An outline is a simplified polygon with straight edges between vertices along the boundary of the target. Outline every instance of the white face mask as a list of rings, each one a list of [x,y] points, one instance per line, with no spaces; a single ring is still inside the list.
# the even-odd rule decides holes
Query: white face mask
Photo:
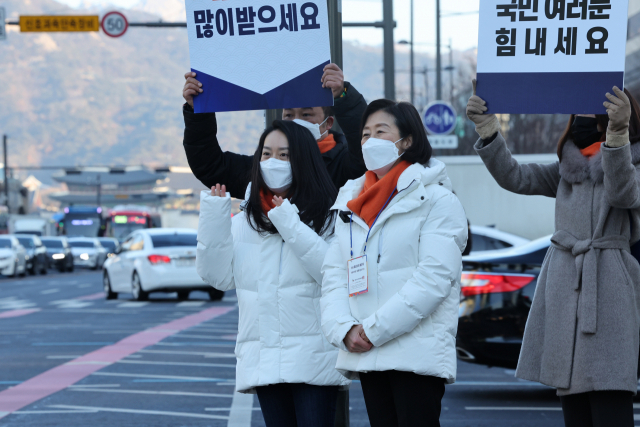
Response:
[[[328,116],[322,123],[318,124],[311,123],[300,119],[294,119],[293,122],[308,129],[312,134],[316,141],[321,141],[324,137],[324,135],[328,133],[328,130],[321,134],[320,131],[320,126],[324,124],[328,120]]]
[[[362,152],[367,169],[379,175],[383,175],[387,173],[401,156],[397,147],[396,144],[405,138],[402,138],[394,143],[387,140],[375,138],[369,138],[362,147]]]
[[[269,159],[260,163],[261,173],[267,187],[272,191],[276,193],[282,192],[286,190],[291,186],[292,180],[292,171],[290,162],[276,159],[274,158],[269,158]]]

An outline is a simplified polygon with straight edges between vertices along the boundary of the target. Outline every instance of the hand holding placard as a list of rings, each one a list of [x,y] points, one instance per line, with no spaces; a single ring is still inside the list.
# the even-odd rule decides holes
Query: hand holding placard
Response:
[[[473,89],[473,96],[469,99],[466,111],[467,117],[476,124],[476,130],[482,139],[488,139],[496,133],[500,131],[500,126],[496,114],[484,114],[487,110],[486,103],[483,99],[476,95],[476,86],[477,82],[474,78],[472,81]]]
[[[612,135],[623,135],[627,133],[631,116],[631,105],[629,99],[625,93],[617,87],[614,87],[613,90],[616,96],[609,93],[605,96],[612,102],[605,102],[604,105],[607,109],[607,113],[609,116],[609,122],[607,130],[607,134]]]

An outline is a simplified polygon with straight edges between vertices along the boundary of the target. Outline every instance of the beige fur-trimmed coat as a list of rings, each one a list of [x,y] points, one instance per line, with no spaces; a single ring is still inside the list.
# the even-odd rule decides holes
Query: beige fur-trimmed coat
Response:
[[[589,159],[583,156],[573,142],[566,142],[562,162],[546,165],[519,165],[512,157],[502,136],[498,134],[494,141],[486,145],[480,139],[475,147],[490,172],[501,187],[517,194],[540,195],[556,198],[555,234],[543,265],[526,327],[516,377],[539,382],[557,388],[559,396],[601,390],[624,390],[636,393],[640,324],[640,267],[629,251],[630,245],[640,240],[640,143],[612,149],[603,144],[600,154]]]

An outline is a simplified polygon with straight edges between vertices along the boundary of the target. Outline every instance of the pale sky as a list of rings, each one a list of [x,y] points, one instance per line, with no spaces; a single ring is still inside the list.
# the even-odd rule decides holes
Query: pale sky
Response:
[[[463,50],[477,46],[478,14],[474,14],[443,17],[442,22],[442,43],[447,46],[451,37],[454,49]],[[423,50],[433,50],[436,38],[435,21],[436,0],[414,0],[415,20],[415,37],[416,49]],[[382,20],[382,0],[342,0],[343,6],[343,22],[367,22]],[[394,18],[397,22],[395,34],[396,41],[408,39],[410,32],[410,0],[394,0]],[[343,34],[344,39],[357,41],[363,44],[376,45],[382,44],[382,30],[374,28],[345,28]],[[479,0],[441,0],[442,14],[466,12],[477,12],[479,5]],[[108,3],[120,8],[128,8],[134,6],[139,0],[56,0],[77,8],[81,3],[102,5]]]

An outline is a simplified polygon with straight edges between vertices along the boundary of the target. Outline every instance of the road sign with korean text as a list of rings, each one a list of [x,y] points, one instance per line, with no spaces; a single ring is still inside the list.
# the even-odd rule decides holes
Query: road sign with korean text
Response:
[[[487,102],[490,113],[539,114],[561,113],[592,114],[605,114],[606,92],[612,92],[613,85],[623,88],[626,53],[628,0],[480,0],[480,14],[477,73],[477,94]]]
[[[19,26],[21,32],[76,32],[99,31],[100,25],[99,16],[87,15],[80,15],[78,16],[20,16]]]
[[[186,0],[187,20],[191,66],[203,86],[203,92],[194,98],[195,113],[226,111],[325,106],[333,106],[333,97],[330,89],[322,87],[321,79],[324,67],[330,63],[330,51],[327,6],[326,0],[235,0],[231,2],[204,0]]]

